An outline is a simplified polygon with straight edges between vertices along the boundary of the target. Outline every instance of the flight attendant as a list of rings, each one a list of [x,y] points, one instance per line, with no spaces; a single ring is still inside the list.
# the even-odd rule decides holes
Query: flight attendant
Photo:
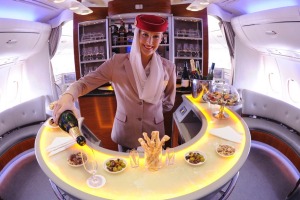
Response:
[[[75,112],[74,102],[77,98],[86,94],[107,82],[111,82],[114,89],[117,102],[117,107],[111,135],[113,141],[117,143],[119,151],[125,151],[140,146],[138,138],[142,137],[142,133],[146,132],[150,135],[152,131],[159,131],[161,139],[165,133],[163,113],[171,110],[174,104],[176,91],[176,80],[175,65],[167,59],[163,58],[156,52],[163,37],[163,32],[167,30],[168,23],[166,19],[155,15],[146,15],[142,14],[137,16],[135,22],[135,28],[133,41],[130,53],[122,54],[117,54],[101,65],[94,71],[74,82],[58,100],[53,111],[53,117],[56,124],[59,117],[62,112],[66,110],[72,110]]]

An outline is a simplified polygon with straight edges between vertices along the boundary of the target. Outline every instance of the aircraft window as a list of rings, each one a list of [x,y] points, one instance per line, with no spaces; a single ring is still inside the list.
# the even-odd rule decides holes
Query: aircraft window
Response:
[[[269,83],[272,91],[276,93],[280,93],[281,89],[280,76],[278,74],[274,73],[269,73]]]
[[[288,85],[288,93],[291,100],[295,103],[300,103],[300,98],[299,93],[300,87],[298,82],[292,79],[289,79],[287,83]]]
[[[227,81],[231,82],[231,60],[228,48],[225,37],[222,32],[220,26],[220,20],[216,17],[208,15],[208,19],[209,39],[209,65],[210,67],[211,63],[215,63],[215,68],[222,68],[224,71],[224,75],[225,81],[227,78]]]
[[[73,21],[69,21],[63,25],[61,38],[56,52],[54,57],[53,57],[51,61],[53,66],[53,70],[54,76],[65,73],[75,72],[74,54],[73,45]]]
[[[74,74],[75,77],[75,73],[74,53],[73,44],[73,22],[72,20],[65,23],[62,28],[62,33],[60,41],[58,45],[57,50],[54,56],[51,60],[53,68],[53,72],[55,79],[55,81],[58,87],[58,94],[63,93],[67,86],[64,81],[65,80],[61,80],[65,77],[66,74]]]

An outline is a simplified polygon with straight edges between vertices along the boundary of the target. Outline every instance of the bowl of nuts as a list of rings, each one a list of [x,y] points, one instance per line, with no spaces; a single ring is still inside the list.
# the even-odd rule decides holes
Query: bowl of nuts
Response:
[[[236,151],[235,147],[227,144],[219,144],[216,148],[216,150],[217,154],[223,157],[230,157],[234,155]]]

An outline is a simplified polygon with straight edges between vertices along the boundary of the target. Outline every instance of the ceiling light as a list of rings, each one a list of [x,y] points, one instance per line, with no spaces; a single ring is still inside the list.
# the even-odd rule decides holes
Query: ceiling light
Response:
[[[209,5],[209,0],[199,0],[199,4],[203,5],[207,5],[205,6]]]
[[[62,3],[66,0],[48,0],[54,3]]]
[[[79,2],[71,2],[70,5],[69,9],[73,11],[79,9]]]
[[[200,2],[208,2],[208,0],[196,0],[192,2],[186,9],[190,11],[199,11],[205,9],[209,3],[207,4],[203,4]]]

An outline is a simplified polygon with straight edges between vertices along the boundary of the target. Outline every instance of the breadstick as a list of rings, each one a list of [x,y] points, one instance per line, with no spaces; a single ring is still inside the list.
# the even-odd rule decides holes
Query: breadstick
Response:
[[[148,145],[149,145],[151,140],[150,139],[148,136],[149,135],[145,132],[143,132],[144,139],[146,140]]]

